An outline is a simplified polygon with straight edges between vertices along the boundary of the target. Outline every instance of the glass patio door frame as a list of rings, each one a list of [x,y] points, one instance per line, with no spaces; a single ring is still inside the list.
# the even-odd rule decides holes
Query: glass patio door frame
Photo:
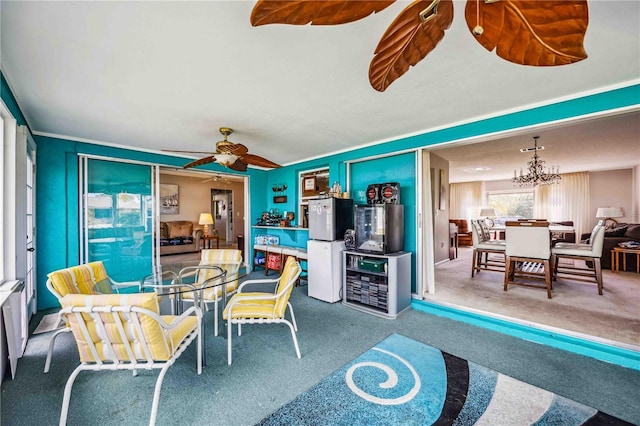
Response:
[[[85,263],[90,261],[89,243],[89,213],[88,204],[89,182],[89,169],[91,160],[98,160],[121,164],[126,164],[148,166],[150,170],[150,188],[151,190],[150,213],[146,207],[143,215],[144,221],[151,219],[151,254],[151,269],[148,274],[157,269],[160,263],[159,250],[159,239],[157,238],[159,230],[159,173],[160,165],[152,163],[111,157],[83,154],[79,154],[79,211],[79,245],[80,251],[79,255],[80,263]]]

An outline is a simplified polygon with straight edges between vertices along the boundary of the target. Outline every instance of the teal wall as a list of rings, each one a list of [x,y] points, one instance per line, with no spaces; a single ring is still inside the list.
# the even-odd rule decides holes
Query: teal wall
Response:
[[[124,149],[103,146],[47,137],[36,137],[37,149],[37,190],[36,197],[38,238],[37,255],[38,308],[42,309],[57,306],[57,302],[45,287],[47,273],[58,269],[77,264],[79,260],[79,228],[78,205],[79,182],[78,177],[78,153],[139,161],[180,167],[185,163],[184,159]],[[250,180],[250,199],[255,201],[255,208],[260,209],[264,208],[264,199],[266,176],[266,171],[251,169],[247,172]],[[208,169],[222,171],[221,166],[211,165]]]
[[[328,167],[330,171],[330,182],[338,181],[346,190],[346,162],[502,131],[637,105],[640,103],[640,84],[628,87],[479,121],[350,151],[269,171],[249,169],[249,203],[251,210],[247,219],[250,224],[255,223],[261,212],[274,208],[297,213],[298,173],[305,170]],[[38,145],[37,205],[38,253],[37,257],[38,309],[58,306],[45,287],[47,272],[78,263],[79,246],[78,235],[78,153],[106,156],[178,166],[182,166],[184,159],[45,137],[34,137]],[[415,220],[417,198],[414,154],[410,153],[352,164],[352,197],[357,197],[357,191],[367,183],[398,181],[401,186],[401,201],[405,206],[405,250],[412,252],[413,277],[412,288],[416,289],[415,274],[416,229]],[[20,124],[25,124],[24,117],[2,75],[0,82],[2,99]],[[281,234],[281,243],[303,247],[306,242],[307,233],[270,230]],[[287,184],[288,203],[274,204],[271,186],[283,183]],[[263,231],[251,228],[250,246],[255,235]],[[218,165],[210,165],[207,169],[222,170]]]

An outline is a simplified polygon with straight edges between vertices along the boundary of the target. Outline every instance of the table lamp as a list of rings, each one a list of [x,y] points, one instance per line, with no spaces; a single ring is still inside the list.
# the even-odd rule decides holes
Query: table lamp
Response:
[[[492,218],[496,217],[495,209],[491,208],[482,208],[479,217],[484,217],[485,222],[489,227],[493,227],[494,224]]]
[[[201,213],[199,219],[199,224],[204,226],[203,231],[204,229],[204,235],[208,237],[209,233],[208,225],[214,224],[213,218],[211,213]]]
[[[607,228],[614,227],[618,223],[615,218],[625,217],[623,211],[621,207],[602,207],[597,209],[596,218],[604,220]]]

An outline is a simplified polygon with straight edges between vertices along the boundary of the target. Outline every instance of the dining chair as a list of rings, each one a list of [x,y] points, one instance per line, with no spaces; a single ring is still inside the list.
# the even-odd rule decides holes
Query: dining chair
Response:
[[[596,224],[591,234],[590,243],[587,244],[583,243],[574,244],[570,243],[557,243],[552,249],[552,260],[554,267],[554,271],[553,275],[554,279],[561,278],[570,279],[578,281],[597,283],[598,295],[603,295],[603,287],[601,261],[603,249],[605,233],[605,223],[601,220]],[[576,266],[575,261],[588,261],[593,262],[593,268]],[[561,264],[560,259],[567,259],[572,261],[571,265],[565,264]]]
[[[238,336],[241,336],[241,324],[280,324],[285,323],[290,329],[297,356],[301,358],[300,351],[296,335],[297,327],[293,310],[289,299],[295,283],[301,272],[300,264],[292,257],[288,257],[280,277],[276,279],[268,279],[248,280],[242,283],[235,294],[230,299],[223,312],[223,317],[227,322],[227,341],[228,365],[232,364],[232,324],[237,324]],[[259,284],[276,285],[273,291],[254,292],[256,291],[242,292],[248,284]],[[284,317],[288,306],[290,314],[291,322]]]
[[[197,289],[203,287],[207,287],[198,294],[195,292],[185,292],[181,294],[182,301],[193,303],[196,297],[201,297],[206,310],[209,310],[209,306],[213,303],[214,317],[214,336],[218,336],[218,328],[219,304],[223,298],[223,294],[226,290],[226,297],[229,297],[237,291],[238,285],[238,279],[230,279],[230,277],[236,276],[243,261],[241,250],[233,249],[203,249],[201,253],[200,265],[218,267],[227,272],[222,278],[220,271],[212,268],[198,268],[198,265],[191,268],[195,274],[195,279],[192,285]],[[221,285],[215,285],[215,280],[227,279],[224,290]],[[180,283],[184,278],[185,274],[181,274],[179,278]]]
[[[491,240],[488,228],[482,226],[481,221],[471,219],[473,253],[472,251],[472,267],[471,276],[474,277],[475,273],[481,270],[488,270],[502,272],[505,270],[505,250],[506,246],[504,240]]]
[[[202,373],[201,310],[195,306],[190,308],[179,316],[160,316],[156,293],[136,293],[125,295],[113,294],[98,295],[68,294],[60,300],[62,307],[61,313],[66,319],[75,338],[80,358],[80,365],[72,372],[65,385],[60,421],[60,425],[66,424],[73,383],[81,371],[109,371],[132,370],[135,377],[140,369],[148,370],[159,369],[160,373],[156,381],[149,424],[155,424],[158,409],[161,386],[166,372],[193,341],[197,339],[197,375]]]
[[[530,282],[534,280],[544,280],[548,298],[552,298],[552,285],[551,242],[548,222],[538,221],[507,221],[505,235],[506,249],[506,264],[504,282],[504,291],[507,291],[509,284],[515,284],[536,287],[541,287]]]
[[[59,301],[65,296],[69,294],[107,294],[118,293],[123,289],[136,289],[140,286],[138,282],[116,282],[109,276],[102,261],[95,261],[84,264],[66,268],[54,271],[48,274],[48,279],[46,282],[46,287]],[[45,374],[49,371],[51,362],[53,349],[56,338],[63,333],[71,331],[67,324],[53,334],[50,341],[44,368]],[[60,312],[58,324],[62,318]]]

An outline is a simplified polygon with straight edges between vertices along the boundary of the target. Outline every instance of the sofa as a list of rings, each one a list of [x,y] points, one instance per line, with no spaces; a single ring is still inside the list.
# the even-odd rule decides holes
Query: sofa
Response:
[[[602,269],[611,269],[611,252],[614,247],[618,247],[619,243],[631,241],[640,242],[640,224],[618,224],[613,227],[606,230],[605,233],[603,248],[603,252],[601,258],[601,265]],[[626,271],[636,271],[637,263],[637,256],[633,255],[626,255]],[[584,242],[588,242],[590,237],[590,233],[582,234],[581,239]],[[622,258],[620,267],[622,269]]]
[[[177,254],[195,252],[200,250],[202,235],[202,230],[194,228],[194,223],[190,221],[168,221],[166,222],[160,222],[160,255]]]

